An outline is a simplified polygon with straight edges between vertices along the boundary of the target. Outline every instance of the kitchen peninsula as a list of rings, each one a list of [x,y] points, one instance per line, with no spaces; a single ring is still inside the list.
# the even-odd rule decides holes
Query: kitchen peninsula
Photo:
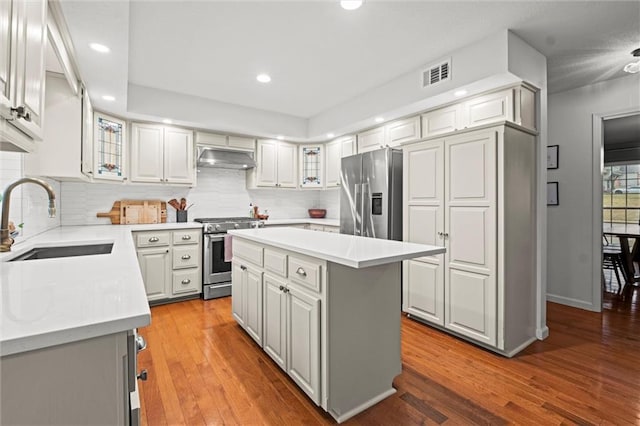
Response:
[[[272,228],[229,231],[233,238],[233,264],[232,271],[233,289],[232,308],[234,318],[256,342],[292,379],[318,405],[328,412],[339,422],[343,422],[394,393],[393,380],[401,371],[400,347],[401,291],[401,260],[444,253],[445,249],[441,247],[290,228]]]

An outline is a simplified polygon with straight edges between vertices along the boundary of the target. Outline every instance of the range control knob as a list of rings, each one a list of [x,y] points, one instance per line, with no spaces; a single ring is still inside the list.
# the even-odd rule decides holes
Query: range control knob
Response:
[[[219,224],[215,224],[215,230],[218,231],[222,228],[221,227]]]
[[[212,232],[213,230],[213,225],[209,224],[207,224],[205,228],[205,231],[208,232]]]
[[[239,229],[240,227],[241,226],[237,223],[234,223],[234,227],[235,229]]]

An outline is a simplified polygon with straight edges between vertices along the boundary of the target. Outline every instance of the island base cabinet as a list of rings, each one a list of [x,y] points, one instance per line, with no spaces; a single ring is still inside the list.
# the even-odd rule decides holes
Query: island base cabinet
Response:
[[[320,385],[320,297],[309,294],[284,280],[265,274],[263,287],[264,291],[263,311],[264,315],[264,350],[298,385],[318,406],[321,398]]]
[[[289,283],[287,290],[287,355],[288,373],[292,378],[316,404],[320,404],[320,299],[315,296],[309,295]]]
[[[123,332],[2,357],[0,361],[0,370],[2,378],[0,388],[0,425],[128,425],[137,421],[129,419],[130,397],[127,376],[127,333]]]
[[[263,310],[262,307],[262,272],[254,267],[245,265],[246,262],[241,262],[234,260],[232,264],[232,314],[236,320],[245,330],[261,347],[263,346],[262,337]]]

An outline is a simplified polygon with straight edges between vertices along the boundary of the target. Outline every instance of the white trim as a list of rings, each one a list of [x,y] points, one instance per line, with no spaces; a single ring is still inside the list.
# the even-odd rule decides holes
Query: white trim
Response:
[[[600,304],[595,304],[572,298],[550,294],[547,294],[547,301],[554,302],[560,304],[577,308],[596,312],[600,312],[601,308]],[[598,288],[601,289],[600,274],[598,277]]]
[[[602,248],[602,207],[603,203],[602,186],[602,175],[604,163],[604,150],[603,121],[612,119],[625,117],[633,115],[640,114],[640,108],[633,107],[613,112],[593,114],[592,121],[592,224],[592,271],[591,275],[592,279],[592,295],[593,305],[582,308],[598,312],[602,311],[602,284],[601,280]],[[582,306],[560,301],[559,303],[563,303],[573,306],[581,307]],[[548,300],[552,300],[550,295],[548,295]]]
[[[336,419],[337,423],[341,423],[347,420],[365,410],[381,401],[391,395],[396,393],[396,389],[392,388],[372,398],[360,405],[352,409],[341,415],[337,415],[332,410],[330,414]]]
[[[511,358],[523,350],[536,340],[542,340],[548,336],[548,327],[547,329],[547,335],[542,338],[536,336],[531,338],[524,342],[520,345],[512,350],[504,353],[506,357]]]
[[[547,338],[549,335],[549,328],[546,326],[542,328],[538,328],[536,331],[536,336],[539,340],[543,340]]]

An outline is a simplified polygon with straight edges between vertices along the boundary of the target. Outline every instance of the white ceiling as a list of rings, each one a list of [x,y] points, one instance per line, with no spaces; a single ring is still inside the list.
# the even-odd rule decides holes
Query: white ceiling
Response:
[[[376,88],[406,72],[440,59],[448,53],[503,29],[510,29],[548,58],[548,90],[553,93],[624,75],[621,68],[632,59],[630,52],[640,46],[640,2],[594,1],[583,2],[495,1],[456,2],[448,1],[367,1],[356,11],[343,11],[337,1],[150,1],[63,1],[63,9],[76,50],[80,71],[98,108],[109,110],[126,110],[127,84],[132,84],[215,100],[229,105],[255,108],[302,118],[310,118]],[[92,40],[108,45],[113,49],[109,55],[100,55],[86,47]],[[255,77],[260,72],[270,73],[273,82],[266,85],[256,82]],[[104,94],[113,94],[117,99],[115,106],[99,99]]]

